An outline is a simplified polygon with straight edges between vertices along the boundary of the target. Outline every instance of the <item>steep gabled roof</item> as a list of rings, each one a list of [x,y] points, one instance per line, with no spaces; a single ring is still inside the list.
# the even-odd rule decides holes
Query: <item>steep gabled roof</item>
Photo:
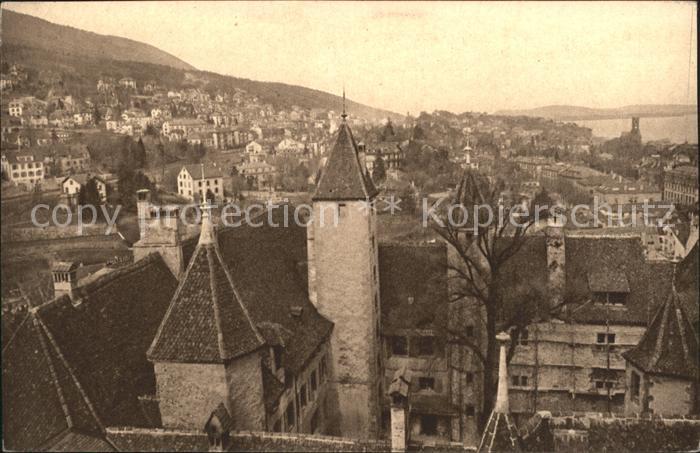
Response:
[[[674,288],[665,303],[657,312],[651,324],[638,344],[632,349],[622,354],[627,360],[645,372],[653,374],[659,374],[689,379],[694,381],[698,380],[698,339],[678,296]]]
[[[200,243],[197,247],[148,352],[148,360],[185,363],[223,363],[229,360],[252,352],[263,345],[264,341],[252,321],[235,288],[234,283],[215,243]]]
[[[282,346],[282,366],[293,374],[300,372],[322,344],[327,340],[333,327],[332,323],[320,314],[309,300],[307,289],[307,274],[305,265],[307,258],[305,228],[289,221],[289,226],[284,227],[284,209],[279,208],[272,211],[272,219],[265,215],[254,221],[263,223],[260,227],[244,226],[221,229],[217,235],[218,244],[241,297],[259,331],[270,344]],[[288,212],[293,212],[293,206],[289,206]]]
[[[3,435],[5,447],[14,450],[36,450],[51,444],[53,440],[72,429],[99,434],[100,426],[94,414],[86,404],[85,397],[77,386],[74,378],[59,355],[37,318],[31,314],[19,328],[15,336],[3,352]]]
[[[377,191],[368,175],[359,160],[357,146],[349,127],[344,120],[339,127],[338,134],[327,163],[322,173],[318,186],[312,200],[366,200],[377,196]]]
[[[379,268],[381,295],[382,332],[389,334],[393,331],[408,329],[434,329],[438,331],[446,327],[446,317],[448,302],[447,248],[443,243],[432,245],[379,244]]]
[[[62,296],[29,312],[3,348],[3,412],[8,415],[3,419],[3,435],[6,447],[15,450],[51,449],[73,451],[110,449],[103,439],[104,425],[139,424],[143,422],[137,396],[156,392],[152,367],[146,360],[145,353],[176,285],[175,279],[159,255],[152,254],[142,260],[110,273],[76,290],[74,297]]]

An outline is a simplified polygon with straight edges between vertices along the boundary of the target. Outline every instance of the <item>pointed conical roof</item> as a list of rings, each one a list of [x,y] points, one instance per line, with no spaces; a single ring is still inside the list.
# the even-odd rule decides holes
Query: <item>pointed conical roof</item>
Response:
[[[377,195],[377,191],[371,180],[366,174],[359,160],[357,146],[349,127],[344,120],[340,126],[336,140],[321,176],[313,200],[365,200],[370,199]]]
[[[666,302],[660,307],[644,335],[636,346],[623,354],[626,359],[646,373],[667,375],[694,380],[698,378],[698,339],[681,304],[679,297],[674,287]]]
[[[163,361],[185,363],[223,363],[231,359],[250,353],[263,345],[264,341],[252,321],[235,288],[229,272],[221,256],[216,241],[204,240],[198,244],[147,355],[150,361]]]

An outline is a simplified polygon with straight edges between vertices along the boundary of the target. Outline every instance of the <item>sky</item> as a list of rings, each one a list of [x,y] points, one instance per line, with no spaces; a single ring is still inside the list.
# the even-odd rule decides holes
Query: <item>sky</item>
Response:
[[[171,2],[112,2],[46,3],[3,3],[3,8],[37,16],[49,21],[98,33],[120,36],[151,44],[201,69],[255,80],[283,82],[340,94],[344,86],[350,99],[375,107],[411,114],[439,109],[457,112],[528,108],[561,104],[603,108],[637,104],[696,104],[697,92],[697,27],[694,2],[493,3],[489,2],[410,3],[308,2],[281,3]]]

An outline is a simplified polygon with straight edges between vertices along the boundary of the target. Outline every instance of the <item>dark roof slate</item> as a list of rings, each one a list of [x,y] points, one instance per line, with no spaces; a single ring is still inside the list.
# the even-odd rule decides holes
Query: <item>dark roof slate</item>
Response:
[[[678,296],[674,289],[662,307],[660,307],[645,334],[636,346],[623,354],[626,359],[647,373],[666,375],[689,379],[694,381],[698,380],[698,339]]]
[[[379,266],[382,320],[382,329],[384,333],[405,329],[436,329],[444,325],[448,299],[447,270],[447,249],[444,243],[432,245],[415,245],[379,244]]]
[[[195,251],[148,352],[148,358],[152,361],[159,361],[189,363],[223,363],[229,360],[252,352],[263,345],[263,340],[250,318],[246,308],[237,294],[217,246],[213,244],[200,244]]]
[[[104,424],[128,424],[137,425],[144,420],[137,396],[156,392],[152,364],[147,362],[145,353],[177,283],[159,254],[152,254],[142,260],[110,273],[76,290],[73,300],[64,296],[32,310],[3,348],[3,412],[10,415],[3,419],[3,436],[7,448],[22,450],[45,448],[72,450],[102,450],[105,445],[99,442]]]
[[[308,298],[305,264],[307,259],[306,246],[306,230],[292,222],[286,227],[274,227],[273,224],[283,225],[284,211],[282,207],[272,211],[272,218],[261,218],[262,226],[258,227],[247,226],[224,228],[217,235],[219,248],[234,281],[238,292],[253,321],[266,339],[272,341],[273,337],[283,341],[282,365],[294,374],[301,370],[330,334],[333,324],[319,313]],[[273,327],[278,334],[271,335],[269,327]],[[300,311],[298,315],[293,314],[293,310]],[[289,212],[293,212],[293,207],[289,206]]]
[[[591,323],[604,323],[606,319],[614,323],[636,325],[648,325],[655,311],[663,302],[670,289],[673,271],[671,263],[646,261],[644,247],[639,237],[569,237],[565,238],[566,297],[570,301],[580,305],[573,310],[575,321]],[[589,275],[600,276],[602,286],[629,290],[624,307],[611,307],[590,302],[593,296],[589,279]],[[624,285],[623,278],[628,282]]]
[[[359,160],[357,146],[350,129],[346,122],[342,122],[340,126],[336,140],[321,176],[313,200],[366,200],[377,196],[377,191]]]

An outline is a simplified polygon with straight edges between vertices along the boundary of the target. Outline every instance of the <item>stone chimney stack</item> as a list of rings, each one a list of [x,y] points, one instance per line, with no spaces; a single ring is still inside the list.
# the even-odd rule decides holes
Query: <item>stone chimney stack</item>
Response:
[[[181,242],[181,227],[179,206],[175,205],[156,206],[151,203],[150,191],[144,189],[137,192],[137,209],[139,218],[140,240],[133,245],[134,261],[137,261],[151,253],[156,252],[160,253],[173,274],[177,279],[184,270],[184,261]]]
[[[560,217],[555,213],[553,217],[548,220],[548,224],[546,230],[546,249],[548,273],[548,288],[552,297],[551,303],[555,305],[563,301],[565,286],[565,236],[563,230],[563,223]]]
[[[74,290],[77,286],[77,268],[79,267],[77,263],[69,262],[55,262],[52,266],[52,272],[54,291],[54,297],[57,298],[64,295],[72,296]]]
[[[395,372],[393,379],[388,392],[391,399],[390,417],[391,431],[391,446],[392,452],[406,452],[408,444],[408,436],[409,406],[408,402],[410,389],[410,376],[407,371],[405,365]]]

